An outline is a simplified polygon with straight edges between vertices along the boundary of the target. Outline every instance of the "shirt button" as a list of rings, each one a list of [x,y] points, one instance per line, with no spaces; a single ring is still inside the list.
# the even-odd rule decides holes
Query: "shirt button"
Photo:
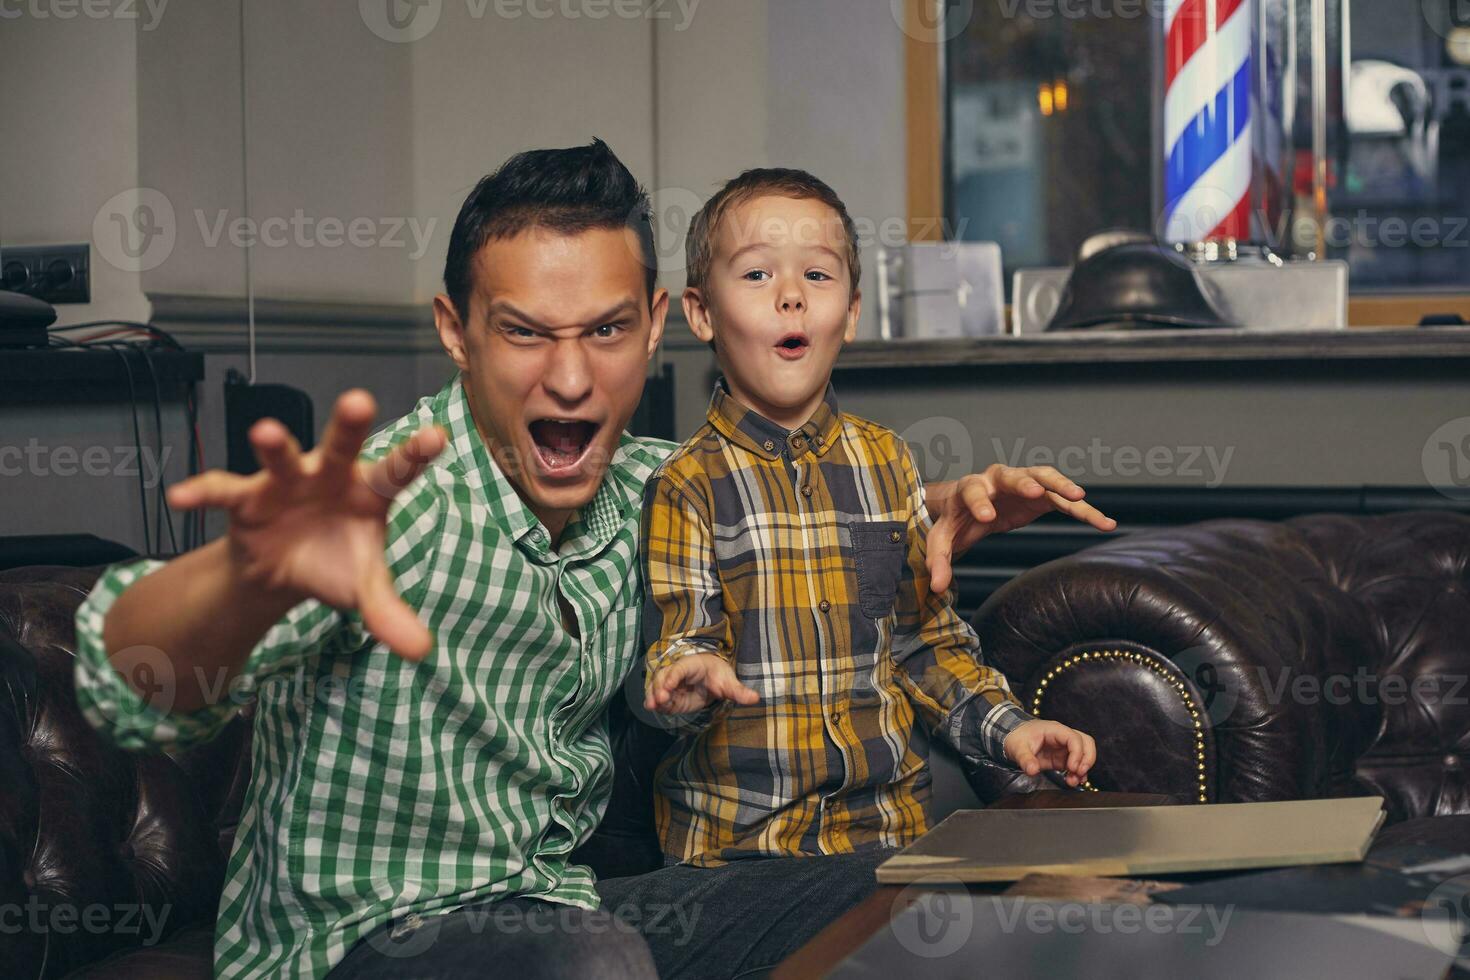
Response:
[[[813,491],[811,485],[802,485],[800,493],[805,497],[811,497]]]
[[[890,532],[890,541],[896,543],[901,540],[901,536],[899,531],[895,530]]]
[[[819,603],[818,607],[822,613],[830,612],[831,604],[827,599],[822,599]]]
[[[763,444],[763,448],[767,451],[773,451],[775,447],[774,441],[770,440],[766,440]]]

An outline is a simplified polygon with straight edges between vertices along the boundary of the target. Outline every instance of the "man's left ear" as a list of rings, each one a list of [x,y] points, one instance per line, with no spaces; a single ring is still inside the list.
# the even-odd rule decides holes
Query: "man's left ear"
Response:
[[[847,326],[843,338],[844,343],[851,343],[855,338],[861,311],[861,290],[854,290],[850,303],[847,318]]]
[[[647,352],[648,359],[652,358],[661,340],[665,327],[669,303],[669,294],[666,288],[657,288],[650,303],[651,319],[651,327]]]

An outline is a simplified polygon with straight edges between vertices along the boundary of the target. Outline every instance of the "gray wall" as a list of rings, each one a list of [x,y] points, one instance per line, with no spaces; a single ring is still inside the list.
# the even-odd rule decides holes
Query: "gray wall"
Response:
[[[654,193],[659,210],[661,279],[677,295],[684,282],[682,224],[719,183],[751,165],[808,167],[832,183],[867,229],[891,227],[905,216],[903,40],[888,0],[727,0],[657,4],[658,18],[498,16],[496,5],[445,1],[431,30],[403,43],[376,34],[352,5],[253,0],[247,10],[245,46],[250,217],[310,221],[306,239],[258,245],[251,254],[261,312],[258,379],[304,387],[324,420],[337,391],[357,383],[373,389],[387,418],[438,386],[449,366],[426,323],[455,212],[474,181],[516,150],[606,138]],[[202,419],[209,462],[224,459],[220,385],[228,367],[243,369],[245,254],[228,236],[208,241],[222,210],[227,222],[243,217],[239,6],[224,2],[167,5],[162,21],[107,19],[9,19],[0,42],[0,245],[85,241],[93,244],[94,303],[61,309],[62,322],[152,316],[208,355]],[[1419,479],[1418,453],[1433,425],[1465,412],[1459,388],[1384,374],[1291,376],[1247,371],[1141,376],[1100,369],[1091,373],[989,372],[969,378],[838,373],[844,407],[902,429],[962,431],[977,469],[1023,438],[1027,447],[1204,447],[1231,453],[1224,484],[1412,484]],[[135,485],[126,479],[59,477],[54,472],[5,478],[7,506],[0,533],[89,530],[141,546]],[[66,408],[66,391],[55,405],[0,408],[0,447],[38,439],[51,447],[132,444],[126,404]],[[92,233],[114,196],[141,188],[158,192],[172,210],[173,246],[144,269]],[[693,432],[707,404],[713,359],[676,316],[660,359],[676,366],[677,429]],[[372,223],[366,244],[325,245],[322,218]],[[866,300],[860,337],[875,336],[874,245],[864,241]],[[177,412],[168,424],[177,466],[185,455]],[[1092,483],[1150,481],[1113,473],[1088,475]],[[59,116],[35,108],[59,101],[77,109]],[[1176,473],[1157,482],[1193,481]]]

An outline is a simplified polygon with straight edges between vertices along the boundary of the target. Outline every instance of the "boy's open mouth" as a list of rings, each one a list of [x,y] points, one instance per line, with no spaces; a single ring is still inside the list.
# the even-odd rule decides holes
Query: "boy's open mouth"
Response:
[[[596,423],[584,420],[562,420],[549,418],[533,421],[528,427],[538,455],[545,469],[550,473],[572,469],[578,464],[591,444],[599,428]]]
[[[779,355],[789,360],[793,360],[804,356],[809,347],[809,342],[805,335],[799,334],[788,334],[780,340],[776,346],[776,350]]]

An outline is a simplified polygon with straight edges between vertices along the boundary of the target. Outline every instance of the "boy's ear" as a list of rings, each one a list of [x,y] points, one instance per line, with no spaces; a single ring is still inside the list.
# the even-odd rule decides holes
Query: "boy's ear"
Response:
[[[712,319],[701,290],[692,286],[686,288],[681,299],[686,319],[693,334],[702,342],[709,343],[713,337]]]
[[[669,303],[668,289],[660,288],[655,291],[653,299],[650,305],[651,321],[651,329],[647,351],[648,359],[652,358],[662,338],[665,326]]]
[[[442,347],[461,371],[468,371],[468,359],[465,349],[465,334],[463,324],[452,300],[446,294],[437,294],[433,301],[433,312],[435,325]]]
[[[861,311],[861,290],[854,290],[847,315],[847,325],[843,337],[844,343],[851,343],[855,338]]]

